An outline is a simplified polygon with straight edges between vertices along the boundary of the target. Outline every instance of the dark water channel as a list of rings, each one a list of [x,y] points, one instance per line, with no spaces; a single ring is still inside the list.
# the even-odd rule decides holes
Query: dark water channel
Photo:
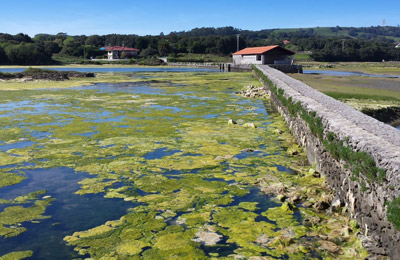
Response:
[[[117,219],[126,214],[128,208],[134,207],[135,204],[123,201],[122,199],[115,199],[103,198],[103,194],[85,195],[84,196],[74,194],[79,188],[78,182],[90,175],[74,171],[74,170],[67,167],[56,168],[25,170],[27,179],[16,185],[4,187],[0,191],[0,198],[7,199],[11,199],[34,191],[43,190],[48,190],[43,196],[50,196],[56,199],[46,210],[44,215],[52,217],[38,222],[40,223],[30,223],[26,222],[21,225],[28,230],[15,238],[0,238],[0,255],[13,251],[20,251],[31,250],[35,253],[30,259],[71,259],[78,256],[71,247],[67,246],[63,240],[64,237],[71,234],[76,231],[89,229],[103,224],[107,221]],[[10,204],[0,205],[0,212]]]

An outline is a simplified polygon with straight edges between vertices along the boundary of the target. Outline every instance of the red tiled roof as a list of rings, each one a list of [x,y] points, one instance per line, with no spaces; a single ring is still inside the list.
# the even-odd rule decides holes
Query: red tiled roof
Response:
[[[271,46],[256,47],[246,48],[241,50],[237,52],[233,53],[233,55],[249,55],[262,54],[277,48],[284,50],[290,53],[295,54],[293,51],[291,51],[279,46],[280,45],[273,45]]]
[[[118,46],[108,46],[104,47],[104,50],[109,51],[134,51],[138,52],[139,50],[135,48],[124,47]]]

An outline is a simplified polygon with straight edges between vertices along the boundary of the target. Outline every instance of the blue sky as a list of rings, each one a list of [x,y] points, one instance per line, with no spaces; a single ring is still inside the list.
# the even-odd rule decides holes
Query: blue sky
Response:
[[[205,0],[201,1],[179,0],[149,0],[145,1],[127,0],[70,0],[66,1],[48,0],[0,0],[1,7],[0,18],[0,32],[14,34],[22,32],[33,36],[39,33],[55,34],[59,32],[64,32],[70,35],[85,35],[118,33],[120,34],[156,35],[162,32],[166,34],[172,31],[181,31],[188,30],[198,27],[216,27],[231,26],[241,29],[255,30],[277,28],[295,28],[335,26],[376,26],[382,24],[382,20],[386,19],[386,25],[396,26],[400,25],[400,0],[373,1],[367,0],[362,1],[340,0],[330,1],[318,0],[287,0],[283,1],[255,0]]]

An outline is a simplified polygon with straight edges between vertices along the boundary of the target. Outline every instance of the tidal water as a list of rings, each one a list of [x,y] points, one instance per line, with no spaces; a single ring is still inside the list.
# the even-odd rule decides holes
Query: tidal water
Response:
[[[99,73],[118,72],[126,73],[129,72],[186,72],[220,72],[216,69],[196,68],[192,68],[178,67],[174,68],[168,67],[169,68],[159,67],[142,67],[120,68],[114,68],[110,67],[98,68],[99,67],[94,68],[70,67],[64,68],[44,68],[46,69],[60,71],[70,71]],[[0,68],[0,72],[6,72],[11,73],[22,72],[26,70],[25,68]]]
[[[398,75],[393,75],[375,74],[371,74],[359,72],[338,71],[321,70],[303,70],[303,73],[306,74],[320,74],[326,76],[363,76],[367,77],[386,78],[400,78],[400,76]]]
[[[0,198],[5,199],[11,199],[34,191],[43,190],[48,191],[42,196],[50,196],[55,199],[46,210],[45,215],[51,217],[47,219],[37,221],[40,223],[23,223],[28,230],[17,237],[9,238],[0,238],[0,256],[6,252],[30,250],[34,251],[33,257],[28,259],[71,259],[77,256],[71,248],[64,243],[63,238],[78,230],[83,230],[92,228],[102,224],[109,220],[119,219],[122,215],[126,214],[128,209],[138,205],[133,203],[125,202],[121,199],[109,199],[103,198],[103,193],[88,195],[78,195],[74,193],[80,188],[78,182],[84,178],[90,177],[87,173],[75,172],[72,168],[63,167],[58,168],[23,170],[27,178],[19,184],[5,187],[0,189]],[[4,204],[0,204],[0,212],[6,207],[13,205]]]

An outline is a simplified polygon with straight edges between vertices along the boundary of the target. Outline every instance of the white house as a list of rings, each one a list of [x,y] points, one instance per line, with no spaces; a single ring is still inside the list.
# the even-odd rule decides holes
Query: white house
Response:
[[[274,46],[269,46],[246,48],[241,50],[237,52],[233,53],[233,62],[235,65],[246,64],[258,64],[262,65],[269,64],[293,64],[293,56],[295,52],[284,48],[278,45],[272,45]]]
[[[109,46],[105,47],[102,47],[101,50],[103,50],[107,51],[107,58],[108,60],[121,59],[136,57],[139,51],[139,50],[135,48],[131,48],[122,46]]]

